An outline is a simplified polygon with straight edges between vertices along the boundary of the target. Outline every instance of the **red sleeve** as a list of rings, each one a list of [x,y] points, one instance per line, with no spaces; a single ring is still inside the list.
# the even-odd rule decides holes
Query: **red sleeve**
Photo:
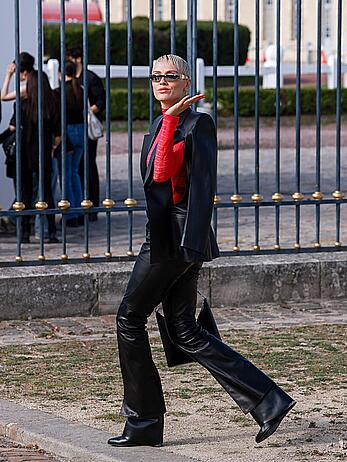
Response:
[[[173,141],[174,139],[174,133],[179,121],[179,117],[168,115],[164,115],[163,122],[158,139],[158,144],[154,164],[153,180],[156,182],[165,182],[174,176],[182,167],[184,160],[184,140],[174,145]]]

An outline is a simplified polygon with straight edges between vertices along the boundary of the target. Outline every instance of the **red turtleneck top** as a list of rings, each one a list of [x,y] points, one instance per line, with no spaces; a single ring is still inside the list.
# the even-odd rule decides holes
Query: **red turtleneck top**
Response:
[[[179,203],[183,198],[185,194],[187,182],[187,175],[184,162],[184,140],[174,144],[174,133],[179,121],[179,117],[165,114],[166,110],[163,110],[163,122],[161,128],[154,141],[147,157],[147,167],[153,150],[157,146],[154,162],[153,181],[158,182],[164,182],[171,179],[173,199],[174,204]]]

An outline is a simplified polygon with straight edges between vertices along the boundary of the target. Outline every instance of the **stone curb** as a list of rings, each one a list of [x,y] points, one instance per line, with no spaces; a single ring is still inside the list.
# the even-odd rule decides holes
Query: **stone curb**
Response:
[[[18,443],[35,445],[55,456],[63,458],[70,462],[189,462],[193,462],[197,460],[170,453],[165,447],[161,448],[141,447],[116,449],[107,445],[107,441],[112,435],[106,432],[60,418],[42,411],[31,410],[12,402],[0,399],[0,435]]]
[[[207,295],[213,307],[229,306],[233,307],[252,304],[275,303],[294,301],[330,300],[347,298],[347,252],[336,253],[229,257],[220,258],[204,266],[202,270],[199,285],[201,292]],[[121,300],[133,265],[133,262],[112,262],[108,263],[86,263],[73,265],[6,268],[2,268],[0,276],[0,321],[5,320],[114,314]]]

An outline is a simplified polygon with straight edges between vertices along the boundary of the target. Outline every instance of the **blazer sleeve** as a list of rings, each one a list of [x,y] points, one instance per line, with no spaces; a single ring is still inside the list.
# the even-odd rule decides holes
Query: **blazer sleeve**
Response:
[[[213,119],[207,114],[202,113],[192,130],[191,137],[191,161],[189,185],[188,212],[183,235],[181,245],[196,252],[203,254],[205,253],[209,235],[211,222],[216,184],[217,170],[217,145],[216,130]]]

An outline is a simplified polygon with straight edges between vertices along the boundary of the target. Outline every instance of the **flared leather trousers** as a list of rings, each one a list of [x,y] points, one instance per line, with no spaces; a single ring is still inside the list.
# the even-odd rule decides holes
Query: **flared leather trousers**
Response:
[[[248,360],[221,341],[208,333],[197,324],[195,316],[198,278],[202,263],[188,263],[178,259],[156,264],[150,264],[150,244],[145,241],[138,256],[123,299],[117,315],[117,332],[121,370],[124,384],[124,397],[121,414],[128,417],[151,418],[160,416],[166,411],[160,378],[156,367],[153,361],[146,326],[147,318],[162,301],[165,317],[172,340],[196,361],[208,370],[245,413],[252,411],[270,389],[279,388],[272,380]]]

